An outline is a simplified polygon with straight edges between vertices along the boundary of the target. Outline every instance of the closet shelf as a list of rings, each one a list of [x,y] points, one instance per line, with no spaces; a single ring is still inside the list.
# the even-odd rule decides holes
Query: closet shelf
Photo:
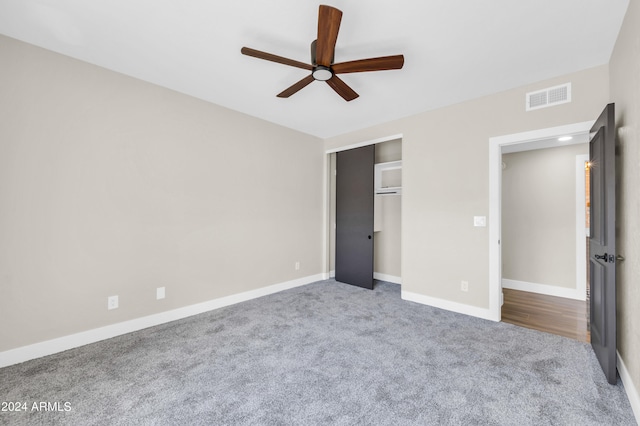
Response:
[[[400,195],[402,191],[402,160],[389,162],[374,164],[374,186],[376,195]]]

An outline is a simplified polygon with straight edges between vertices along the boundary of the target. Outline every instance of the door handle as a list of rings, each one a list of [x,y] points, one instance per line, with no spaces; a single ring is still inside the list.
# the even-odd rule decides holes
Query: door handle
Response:
[[[604,260],[605,263],[608,262],[609,258],[609,255],[606,253],[603,254],[605,255],[600,255],[596,254],[594,257],[597,259],[602,260]]]

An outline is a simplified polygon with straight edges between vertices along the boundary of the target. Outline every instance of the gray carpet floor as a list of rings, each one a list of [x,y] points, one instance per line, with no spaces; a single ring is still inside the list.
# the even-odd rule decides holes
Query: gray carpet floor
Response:
[[[0,401],[27,401],[27,412],[0,412],[0,423],[13,425],[58,424],[89,425],[118,424],[307,425],[636,425],[622,382],[613,387],[607,383],[588,344],[503,323],[495,323],[400,300],[400,286],[378,281],[373,292],[328,280],[319,282],[28,362],[0,369]],[[63,411],[32,411],[32,403],[42,401],[56,403]]]

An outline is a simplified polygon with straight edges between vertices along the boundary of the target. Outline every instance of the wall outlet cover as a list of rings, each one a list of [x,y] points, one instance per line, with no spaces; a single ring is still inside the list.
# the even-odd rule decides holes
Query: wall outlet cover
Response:
[[[108,302],[107,306],[108,310],[110,310],[115,309],[119,307],[119,303],[118,296],[116,295],[114,296],[109,296],[108,298]]]

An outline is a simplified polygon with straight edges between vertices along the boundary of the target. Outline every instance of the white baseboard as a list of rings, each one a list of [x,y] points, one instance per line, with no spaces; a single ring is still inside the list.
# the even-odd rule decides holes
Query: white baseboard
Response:
[[[335,270],[331,270],[329,273],[329,277],[331,278],[335,278]]]
[[[401,292],[401,298],[404,300],[410,301],[438,308],[454,312],[472,316],[488,320],[497,321],[491,314],[490,310],[460,303],[454,302],[405,291],[401,291]]]
[[[98,328],[6,351],[0,353],[0,368],[64,351],[143,329],[199,314],[282,291],[323,280],[323,273],[277,284],[208,301],[119,323]]]
[[[373,277],[374,279],[378,280],[392,283],[397,284],[402,284],[402,278],[400,277],[374,272]]]
[[[617,366],[618,372],[622,381],[631,406],[637,423],[640,424],[640,395],[637,388],[635,386],[623,360],[621,357],[619,352],[617,352]]]
[[[586,292],[583,294],[576,289],[566,288],[544,284],[533,283],[515,280],[506,279],[502,279],[502,287],[505,288],[553,296],[585,301],[586,299]]]

